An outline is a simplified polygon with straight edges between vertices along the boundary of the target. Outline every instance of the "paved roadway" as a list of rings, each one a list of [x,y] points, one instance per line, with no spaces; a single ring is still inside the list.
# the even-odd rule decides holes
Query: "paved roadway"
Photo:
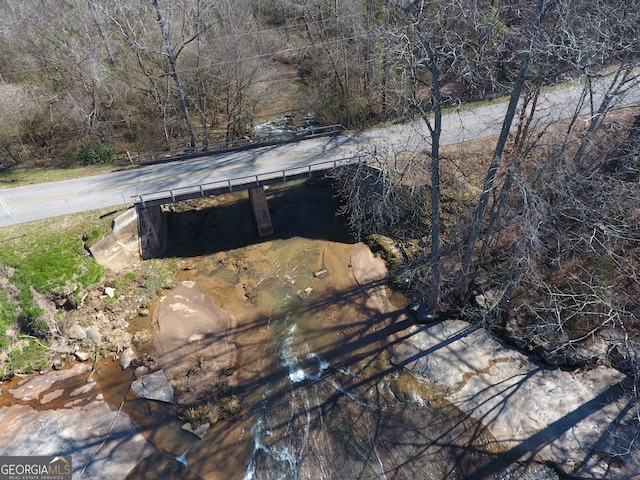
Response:
[[[373,148],[392,148],[396,151],[429,147],[426,126],[421,121],[408,124],[362,132],[315,138],[272,146],[265,146],[241,151],[213,154],[193,159],[169,162],[72,180],[0,190],[0,227],[20,223],[108,207],[130,206],[136,196],[174,189],[258,175],[308,166],[315,163],[352,157],[363,151],[369,151]],[[443,119],[442,144],[452,144],[494,135],[499,132],[507,104],[500,102],[447,114]],[[568,87],[547,92],[539,101],[537,119],[541,122],[548,123],[571,115],[581,92],[581,87]],[[638,104],[640,93],[637,88],[625,100],[625,104]]]

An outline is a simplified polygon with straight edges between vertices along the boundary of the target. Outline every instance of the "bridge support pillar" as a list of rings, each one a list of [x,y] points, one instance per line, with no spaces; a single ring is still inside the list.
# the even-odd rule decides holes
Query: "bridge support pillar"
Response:
[[[140,254],[143,260],[159,256],[166,250],[166,243],[164,235],[163,220],[163,216],[161,206],[157,205],[146,207],[140,205],[136,205],[138,217],[138,231],[140,243]]]
[[[249,189],[249,199],[258,230],[259,236],[262,237],[273,235],[273,228],[269,210],[264,189],[263,187],[254,187]]]

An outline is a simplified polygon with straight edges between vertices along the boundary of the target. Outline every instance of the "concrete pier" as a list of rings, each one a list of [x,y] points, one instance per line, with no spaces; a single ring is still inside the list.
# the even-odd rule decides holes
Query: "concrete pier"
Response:
[[[264,189],[263,187],[254,187],[249,189],[249,199],[258,230],[259,236],[262,237],[273,235],[273,227]]]

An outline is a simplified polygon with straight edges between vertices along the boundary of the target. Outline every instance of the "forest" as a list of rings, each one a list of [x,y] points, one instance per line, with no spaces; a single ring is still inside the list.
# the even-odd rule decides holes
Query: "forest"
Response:
[[[0,170],[117,162],[126,153],[154,152],[260,136],[259,124],[283,117],[291,129],[311,125],[343,124],[349,131],[410,120],[423,125],[423,147],[415,151],[361,150],[362,161],[353,171],[335,173],[336,185],[344,201],[342,210],[356,238],[383,245],[394,281],[436,316],[459,315],[485,325],[555,365],[611,364],[640,378],[640,257],[638,224],[640,220],[640,113],[637,107],[618,108],[620,99],[639,89],[640,12],[635,2],[595,0],[86,0],[0,1]],[[508,102],[499,136],[455,148],[440,144],[444,113],[497,99]],[[538,101],[542,92],[568,85],[582,92],[566,121],[542,121]]]

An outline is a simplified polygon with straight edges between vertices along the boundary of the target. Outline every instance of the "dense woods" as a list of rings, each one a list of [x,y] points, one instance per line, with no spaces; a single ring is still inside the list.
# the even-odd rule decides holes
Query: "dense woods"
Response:
[[[98,142],[121,151],[153,151],[206,144],[254,135],[253,126],[274,116],[291,115],[299,125],[307,113],[319,123],[340,123],[361,126],[382,118],[384,43],[382,33],[389,7],[377,2],[292,2],[168,0],[120,1],[57,0],[44,4],[38,1],[0,3],[2,26],[0,64],[2,96],[0,143],[0,164],[5,167],[37,160],[75,161],[80,148]]]
[[[292,126],[340,123],[354,130],[385,122],[418,121],[424,142],[416,152],[362,147],[362,168],[348,172],[346,183],[336,174],[345,203],[343,210],[357,238],[380,233],[393,239],[401,253],[393,278],[433,312],[456,312],[508,334],[514,341],[556,363],[609,362],[637,374],[640,292],[638,279],[639,131],[638,109],[615,110],[619,97],[638,88],[640,12],[635,2],[592,0],[422,0],[236,0],[49,0],[0,3],[0,168],[41,165],[53,166],[110,161],[124,152],[148,152],[203,145],[257,135],[256,124],[288,115]],[[443,113],[477,100],[490,100],[500,96],[509,100],[500,135],[473,147],[454,148],[441,146]],[[569,119],[561,122],[538,116],[540,91],[568,81],[583,92]],[[604,331],[604,344],[593,340]]]

